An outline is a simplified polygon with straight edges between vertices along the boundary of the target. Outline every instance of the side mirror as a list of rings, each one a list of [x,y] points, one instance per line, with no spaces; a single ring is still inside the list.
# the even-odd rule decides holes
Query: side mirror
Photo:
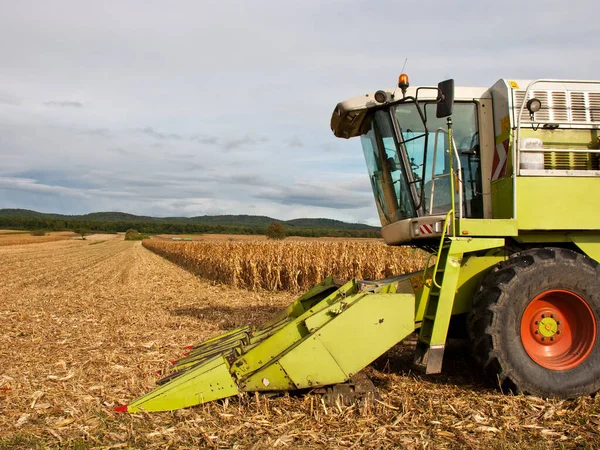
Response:
[[[437,109],[436,114],[437,118],[442,118],[447,117],[451,115],[453,111],[454,95],[454,79],[450,79],[438,83],[438,90]]]

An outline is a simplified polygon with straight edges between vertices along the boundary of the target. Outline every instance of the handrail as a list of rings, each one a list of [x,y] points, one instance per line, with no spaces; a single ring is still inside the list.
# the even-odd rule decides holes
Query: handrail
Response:
[[[454,180],[455,182],[454,174],[453,153],[451,149],[455,148],[454,143],[452,121],[451,116],[447,117],[448,135],[449,156],[448,157],[450,173],[453,175],[450,178],[451,210],[450,208],[451,214],[453,227],[452,232],[453,238],[455,235],[455,226],[456,222],[455,205]],[[459,199],[460,202],[460,196]]]
[[[432,168],[432,183],[430,201],[429,215],[432,215],[435,179],[450,175],[452,173],[439,175],[435,175],[435,168],[437,153],[437,145],[440,132],[443,133],[448,134],[447,130],[440,127],[436,130],[434,141],[434,148]],[[459,218],[463,219],[463,194],[462,165],[454,138],[452,138],[453,141],[451,146],[453,149],[456,157],[457,163],[459,186]],[[454,198],[454,191],[451,187],[451,198]]]
[[[432,279],[433,284],[439,289],[441,289],[441,285],[438,284],[435,279],[437,272],[440,258],[443,247],[446,232],[447,228],[447,223],[450,215],[454,216],[454,210],[450,209],[447,214],[444,221],[444,225],[440,241],[440,244],[436,258],[436,262],[433,274]],[[453,223],[453,233],[454,231],[455,223]]]
[[[428,273],[429,265],[430,261],[433,256],[433,253],[430,253],[425,266],[425,271],[424,269],[422,280],[424,284],[426,280],[427,271]]]
[[[600,153],[600,149],[559,149],[545,148],[540,149],[523,149],[518,151],[523,152],[540,152],[544,153],[548,152],[567,153]]]
[[[566,120],[540,120],[536,119],[534,123],[538,123],[542,125],[560,125],[583,126],[592,126],[600,124],[600,120],[596,121],[576,121],[570,120],[572,121]],[[552,108],[555,110],[561,110],[556,108]],[[527,125],[531,124],[528,121]],[[561,109],[565,111],[567,109]]]

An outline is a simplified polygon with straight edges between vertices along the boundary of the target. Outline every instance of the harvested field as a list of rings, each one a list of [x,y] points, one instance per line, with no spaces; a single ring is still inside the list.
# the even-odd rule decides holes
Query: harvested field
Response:
[[[184,242],[168,242],[156,240],[147,240],[142,244],[147,248],[194,273],[201,277],[221,283],[253,290],[262,289],[274,291],[281,290],[296,292],[307,290],[330,275],[345,280],[355,277],[363,279],[378,279],[421,270],[426,265],[426,253],[406,247],[389,247],[381,241],[350,241],[324,242],[302,241]]]
[[[6,246],[30,244],[44,243],[68,239],[75,235],[70,232],[57,232],[49,233],[44,236],[33,236],[29,234],[31,232],[26,232],[10,230],[1,230],[4,232],[0,232],[0,247]]]
[[[399,345],[367,369],[379,388],[384,401],[369,410],[361,407],[326,408],[313,396],[254,397],[248,395],[176,412],[132,415],[113,413],[112,408],[150,390],[154,384],[153,372],[183,353],[182,347],[244,323],[261,323],[293,299],[289,293],[249,292],[204,281],[142,247],[139,242],[127,242],[115,237],[102,241],[71,240],[0,248],[2,275],[0,291],[0,449],[39,448],[393,448],[598,448],[600,444],[600,397],[563,401],[501,395],[494,387],[481,383],[469,357],[459,347],[448,353],[443,376],[423,376],[410,372],[411,350]]]

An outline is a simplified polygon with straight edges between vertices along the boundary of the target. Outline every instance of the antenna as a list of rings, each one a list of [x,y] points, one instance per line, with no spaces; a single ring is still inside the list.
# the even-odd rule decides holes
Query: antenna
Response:
[[[401,73],[404,73],[404,70],[406,66],[408,58],[406,58],[404,64],[402,68]]]

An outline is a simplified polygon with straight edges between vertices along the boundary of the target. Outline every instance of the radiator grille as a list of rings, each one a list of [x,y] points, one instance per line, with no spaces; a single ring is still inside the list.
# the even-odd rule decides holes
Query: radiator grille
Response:
[[[597,154],[581,152],[544,152],[544,168],[551,170],[599,170],[600,162]]]
[[[534,90],[529,92],[528,97],[525,102],[532,98],[536,98],[540,100],[542,104],[541,109],[535,114],[534,123],[581,124],[600,124],[600,92],[574,91],[566,91]],[[525,94],[525,90],[514,90],[513,95],[515,112],[516,118],[524,100]],[[532,124],[528,111],[525,106],[523,113],[522,120],[522,124]]]
[[[600,122],[600,93],[596,92],[588,93],[589,108],[591,116],[591,122]]]

